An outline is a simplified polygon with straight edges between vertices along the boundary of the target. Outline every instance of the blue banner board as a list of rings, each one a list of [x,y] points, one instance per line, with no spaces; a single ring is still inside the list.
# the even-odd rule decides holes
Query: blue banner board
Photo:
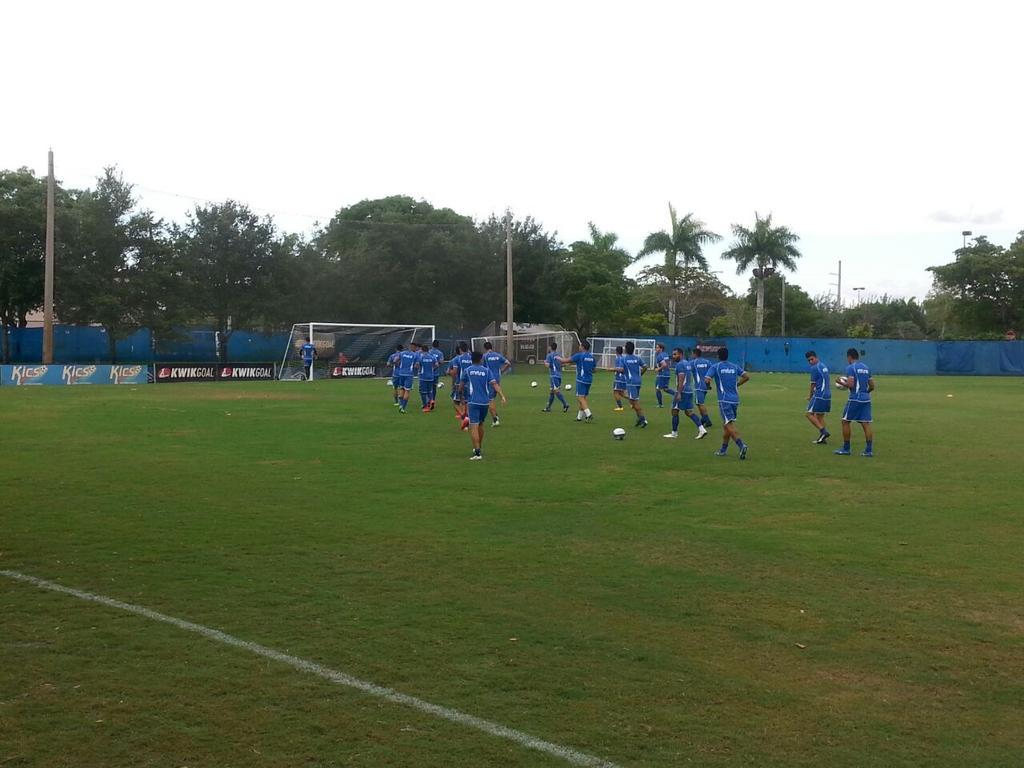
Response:
[[[28,365],[8,365],[0,366],[0,385],[10,386],[49,385],[122,384],[146,384],[150,379],[149,366],[136,364],[122,365],[98,365],[56,364],[52,365],[30,364]]]

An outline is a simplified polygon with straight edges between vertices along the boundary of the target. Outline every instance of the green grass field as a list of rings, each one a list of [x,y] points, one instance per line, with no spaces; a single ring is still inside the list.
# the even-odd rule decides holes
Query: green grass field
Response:
[[[740,426],[752,449],[748,462],[713,457],[720,425],[706,441],[665,440],[669,411],[648,410],[653,425],[643,433],[611,408],[607,373],[595,386],[595,425],[541,412],[544,375],[527,371],[505,380],[510,399],[501,428],[488,430],[484,462],[475,463],[445,400],[434,414],[397,414],[381,381],[5,389],[0,392],[0,566],[193,621],[625,766],[1021,766],[1024,756],[1024,383],[1021,379],[878,377],[875,459],[841,458],[816,445],[804,417],[805,377],[761,374],[744,387]],[[0,766],[560,766],[555,757],[355,691],[164,624],[0,577]],[[612,426],[630,431],[622,443],[610,439]]]

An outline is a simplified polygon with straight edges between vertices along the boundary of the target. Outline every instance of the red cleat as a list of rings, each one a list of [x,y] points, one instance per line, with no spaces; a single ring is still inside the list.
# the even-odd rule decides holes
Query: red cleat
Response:
[[[429,413],[432,409],[428,406],[424,406],[421,410],[422,413]]]

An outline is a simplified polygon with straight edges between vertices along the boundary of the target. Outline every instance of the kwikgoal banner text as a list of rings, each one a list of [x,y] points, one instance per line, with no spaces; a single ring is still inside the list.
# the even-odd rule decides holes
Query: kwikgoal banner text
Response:
[[[149,365],[85,365],[59,364],[57,365],[8,365],[0,366],[0,385],[26,386],[33,385],[74,385],[97,384],[146,384],[150,377]]]
[[[270,381],[275,379],[276,369],[274,363],[218,364],[157,363],[155,367],[155,383],[214,381]]]

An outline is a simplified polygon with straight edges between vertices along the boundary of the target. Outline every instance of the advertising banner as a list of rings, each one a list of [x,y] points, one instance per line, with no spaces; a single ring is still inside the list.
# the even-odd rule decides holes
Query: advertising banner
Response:
[[[379,375],[377,366],[369,365],[362,366],[347,364],[335,364],[330,366],[330,379],[357,378],[365,378],[374,377]]]
[[[219,364],[190,364],[168,363],[157,363],[155,367],[155,375],[154,379],[156,383],[192,382],[207,381],[212,382],[218,380]]]
[[[219,365],[217,377],[218,381],[266,381],[275,380],[275,363],[246,363],[237,365],[227,364]]]
[[[145,365],[12,365],[0,366],[0,384],[20,386],[39,385],[129,384],[146,384],[149,379],[149,367]]]

